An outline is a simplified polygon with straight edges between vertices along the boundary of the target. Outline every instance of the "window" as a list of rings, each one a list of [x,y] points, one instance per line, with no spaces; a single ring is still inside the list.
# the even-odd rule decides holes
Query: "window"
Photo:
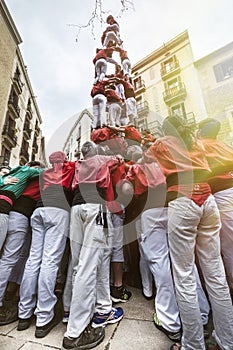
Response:
[[[12,152],[3,146],[2,147],[1,160],[2,164],[7,163],[5,164],[9,164],[11,153]]]
[[[170,72],[179,67],[179,64],[177,59],[175,55],[161,63],[161,70],[162,74],[166,74]]]
[[[182,103],[171,107],[171,115],[181,116],[185,116],[186,114],[184,103]]]
[[[155,71],[153,67],[152,67],[149,72],[150,76],[151,81],[152,80],[155,79]]]
[[[145,129],[147,128],[147,124],[145,119],[140,119],[142,120],[138,120],[138,128],[139,132],[141,132]]]
[[[213,67],[215,75],[216,81],[217,82],[219,82],[229,78],[232,78],[233,76],[233,55],[232,57],[226,60],[221,63],[214,66]]]
[[[167,85],[169,89],[173,89],[177,87],[178,87],[179,83],[178,79],[176,78],[174,79],[173,79],[167,82]]]
[[[141,78],[141,76],[137,77],[136,79],[134,79],[133,83],[135,90],[137,90],[144,87],[145,86],[144,82]]]

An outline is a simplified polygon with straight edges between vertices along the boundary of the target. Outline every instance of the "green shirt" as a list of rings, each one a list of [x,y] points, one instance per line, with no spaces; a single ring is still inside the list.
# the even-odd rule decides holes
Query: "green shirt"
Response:
[[[16,166],[7,174],[3,175],[0,179],[0,190],[6,190],[10,191],[15,194],[16,199],[17,197],[18,199],[25,189],[27,185],[28,180],[37,177],[44,169],[39,168],[35,168],[27,166]],[[9,176],[19,178],[19,180],[17,183],[4,185],[4,179]]]

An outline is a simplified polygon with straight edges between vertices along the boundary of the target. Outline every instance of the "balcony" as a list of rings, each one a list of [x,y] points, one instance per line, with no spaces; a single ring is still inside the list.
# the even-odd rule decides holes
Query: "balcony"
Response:
[[[178,61],[174,61],[173,63],[168,66],[166,66],[162,67],[160,71],[161,75],[161,78],[164,80],[168,79],[180,73],[180,66]]]
[[[33,112],[31,106],[29,105],[28,104],[26,112],[26,116],[31,120],[33,116]]]
[[[196,121],[195,116],[193,112],[189,112],[189,113],[182,114],[176,115],[178,114],[174,114],[171,116],[176,116],[182,118],[185,122],[186,120],[187,125],[192,128],[195,128],[196,126]]]
[[[186,121],[187,119],[187,124],[191,126],[196,126],[196,122],[195,117],[193,112],[189,112],[191,113],[187,113],[185,116]]]
[[[162,126],[160,122],[157,120],[154,121],[149,123],[148,124],[148,128],[150,131],[150,132],[156,139],[163,136]]]
[[[184,83],[177,83],[179,84],[175,86],[167,89],[163,92],[163,98],[165,103],[169,105],[175,102],[177,102],[183,100],[184,100],[187,95],[186,89]]]
[[[2,137],[2,141],[3,145],[5,145],[9,148],[11,149],[15,147],[17,144],[17,137],[15,135],[15,128],[11,127],[10,125],[6,124],[3,128]]]
[[[13,80],[13,84],[16,92],[18,95],[22,93],[22,89],[24,84],[21,82],[20,78],[20,74],[16,72],[14,75],[13,79],[11,80]]]
[[[40,132],[40,129],[38,125],[36,123],[35,130],[35,135],[38,136],[39,136]]]
[[[38,144],[37,146],[36,142],[33,142],[32,148],[32,152],[35,154],[38,153]]]
[[[24,148],[21,148],[20,155],[20,160],[21,158],[20,162],[23,164],[27,163],[29,160],[29,155],[28,151]]]
[[[145,92],[146,89],[144,80],[143,80],[139,79],[141,80],[136,80],[133,82],[134,90],[134,91],[136,95]]]
[[[31,135],[32,129],[31,130],[28,124],[24,124],[24,129],[23,130],[24,136],[26,140],[30,139]]]
[[[8,106],[9,110],[13,116],[15,118],[19,118],[20,116],[20,109],[17,104],[14,100],[15,99],[9,98],[8,102]]]
[[[137,106],[137,112],[139,117],[146,115],[148,115],[149,111],[149,106],[147,101],[143,101],[145,102],[137,103],[136,108]]]

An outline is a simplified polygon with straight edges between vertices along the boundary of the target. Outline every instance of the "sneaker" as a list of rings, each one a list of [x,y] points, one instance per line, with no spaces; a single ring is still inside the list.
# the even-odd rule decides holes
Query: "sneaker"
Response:
[[[50,322],[43,326],[37,327],[39,326],[36,326],[35,335],[36,338],[42,338],[46,336],[52,329],[54,327],[60,322],[59,318],[58,318],[54,316],[52,320]]]
[[[89,325],[88,325],[81,335],[77,338],[65,337],[63,339],[62,350],[73,349],[79,350],[90,349],[94,347],[95,347],[102,342],[105,336],[105,332],[104,327],[94,328]]]
[[[19,318],[19,320],[17,328],[18,331],[22,331],[28,329],[30,327],[32,319],[32,317],[28,318],[25,319]]]
[[[15,322],[17,319],[18,321],[18,309],[17,307],[13,308],[6,308],[5,306],[1,306],[3,307],[0,307],[0,326],[9,324]]]
[[[130,298],[132,294],[131,292],[127,290],[124,286],[119,287],[111,286],[110,289],[111,298],[114,303],[123,302],[123,303],[128,301]]]
[[[157,315],[155,312],[154,317],[154,324],[156,328],[164,333],[171,341],[178,342],[181,340],[182,335],[181,331],[173,332],[171,332],[165,329],[160,323],[160,322],[157,317]]]
[[[107,325],[107,324],[111,324],[119,322],[123,317],[123,309],[120,307],[116,308],[112,308],[112,309],[109,313],[103,314],[97,313],[99,312],[94,313],[91,326],[95,328]]]
[[[67,312],[65,311],[63,315],[62,323],[66,324],[67,322],[68,324],[69,316],[69,312]]]

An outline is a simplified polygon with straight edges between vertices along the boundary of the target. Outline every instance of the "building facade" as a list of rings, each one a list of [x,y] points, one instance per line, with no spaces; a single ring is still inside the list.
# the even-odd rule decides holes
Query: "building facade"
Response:
[[[207,116],[209,117],[218,119],[221,123],[221,128],[218,137],[233,146],[233,68],[233,42],[194,62],[196,67],[206,108]]]
[[[134,65],[132,72],[134,76],[133,79],[136,95],[138,114],[138,125],[139,129],[149,128],[156,136],[156,131],[161,123],[167,116],[176,115],[182,116],[191,123],[203,119],[206,115],[206,110],[199,81],[197,72],[195,67],[193,55],[188,33],[189,32],[185,31],[171,40]]]
[[[68,160],[73,161],[78,160],[76,159],[80,158],[81,152],[81,147],[83,143],[90,140],[91,130],[93,120],[93,116],[89,109],[85,109],[79,114],[77,114],[77,119],[68,136],[64,145],[63,150],[66,155]]]
[[[0,150],[0,164],[7,163],[12,167],[18,165],[23,165],[29,161],[38,160],[46,164],[44,148],[44,138],[42,134],[41,127],[42,121],[36,100],[22,56],[19,47],[22,40],[19,34],[11,16],[3,0],[0,0],[0,29],[1,33],[0,46],[0,73],[1,77],[0,82],[0,135],[1,139]]]

